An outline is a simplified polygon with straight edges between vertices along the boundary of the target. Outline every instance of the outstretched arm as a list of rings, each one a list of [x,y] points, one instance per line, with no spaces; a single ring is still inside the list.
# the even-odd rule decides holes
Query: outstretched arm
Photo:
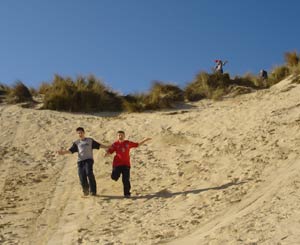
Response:
[[[72,152],[68,150],[62,149],[61,149],[56,152],[60,155],[71,154]]]
[[[109,146],[108,145],[107,150],[104,156],[106,157],[113,153],[114,152],[115,152],[114,144]]]
[[[100,148],[109,149],[111,147],[103,144],[102,144],[101,144]]]
[[[103,148],[104,149],[108,149],[110,146],[105,145],[101,143],[101,144],[98,142],[94,140],[92,142],[92,149],[98,149]]]
[[[151,138],[147,138],[138,143],[139,145],[139,146],[145,143],[150,140],[151,140]]]
[[[78,152],[78,147],[74,142],[70,149],[67,150],[62,147],[61,148],[61,149],[56,152],[60,155],[71,154],[73,154],[74,152]]]

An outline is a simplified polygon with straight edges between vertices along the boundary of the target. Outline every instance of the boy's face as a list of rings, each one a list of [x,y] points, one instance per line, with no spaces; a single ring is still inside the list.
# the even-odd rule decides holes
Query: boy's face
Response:
[[[80,139],[84,139],[85,135],[84,131],[79,130],[78,132],[77,130],[77,133]]]
[[[118,132],[117,137],[119,141],[123,141],[125,138],[125,134],[121,133],[119,133]]]

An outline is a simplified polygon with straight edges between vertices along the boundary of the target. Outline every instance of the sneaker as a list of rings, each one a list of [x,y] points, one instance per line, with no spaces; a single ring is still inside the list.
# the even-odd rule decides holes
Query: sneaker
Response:
[[[125,194],[124,197],[126,198],[130,198],[131,196],[131,194]]]
[[[98,194],[94,193],[90,193],[91,196],[96,196]]]

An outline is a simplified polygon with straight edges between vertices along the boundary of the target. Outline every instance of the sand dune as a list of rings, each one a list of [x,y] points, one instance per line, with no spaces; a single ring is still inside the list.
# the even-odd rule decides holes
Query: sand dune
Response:
[[[150,113],[84,115],[22,108],[16,105],[0,105],[1,140],[0,145],[0,244],[203,244],[300,244],[300,99],[300,85],[292,84],[289,78],[271,88],[217,102],[205,100],[191,104],[190,108]],[[113,143],[117,129],[124,129],[130,140],[138,141],[145,137],[153,137],[152,141],[132,151],[132,199],[122,198],[122,183],[110,180],[112,158],[104,158],[104,150],[94,151],[95,161],[94,167],[99,196],[82,198],[77,172],[76,155],[59,156],[54,152],[61,147],[69,147],[77,137],[74,130],[78,126],[84,126],[88,135],[103,143]]]

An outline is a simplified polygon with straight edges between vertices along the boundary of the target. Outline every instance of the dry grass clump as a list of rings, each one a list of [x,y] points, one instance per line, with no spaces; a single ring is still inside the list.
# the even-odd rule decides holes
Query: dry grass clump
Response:
[[[9,93],[7,94],[7,98],[9,103],[18,103],[27,102],[31,102],[33,101],[32,96],[29,89],[20,81],[17,81],[13,86],[13,87],[9,89]]]
[[[6,95],[10,93],[10,89],[9,87],[5,85],[0,83],[0,103],[2,103],[5,99],[5,97],[8,96]]]
[[[148,94],[136,94],[125,96],[123,99],[123,107],[126,111],[133,112],[141,112],[147,110],[153,110],[166,109],[175,107],[176,103],[184,101],[184,92],[180,88],[175,85],[171,84],[166,84],[157,81],[153,83],[151,88]]]
[[[233,85],[246,86],[252,86],[250,87],[256,86],[251,82],[246,79],[239,78],[231,79],[228,73],[223,74],[217,73],[209,74],[205,72],[201,72],[197,74],[195,80],[191,83],[187,85],[184,91],[185,93],[185,98],[189,101],[196,101],[205,98],[217,100],[221,99],[225,95],[230,92]]]
[[[296,51],[292,51],[294,52],[286,52],[284,55],[285,60],[286,64],[285,65],[277,66],[271,71],[271,75],[269,79],[268,80],[268,85],[271,86],[279,82],[287,77],[292,74],[300,74],[300,60],[299,56]]]
[[[287,65],[291,67],[296,66],[299,64],[299,57],[296,51],[292,51],[294,52],[287,52],[284,54],[285,60]]]
[[[181,102],[184,101],[184,94],[182,90],[178,87],[176,85],[170,84],[164,84],[161,82],[156,82],[158,81],[154,82],[150,90],[150,92],[146,98],[146,109],[154,110],[157,109],[165,109],[174,107],[174,106],[177,102]]]
[[[276,67],[272,70],[268,80],[268,85],[271,86],[279,82],[291,74],[290,69],[288,66],[282,65],[283,66],[278,66]]]
[[[64,78],[56,74],[53,81],[49,86],[44,84],[42,88],[45,94],[44,101],[44,109],[60,110],[76,112],[88,112],[111,111],[117,111],[121,110],[122,106],[121,98],[116,93],[112,91],[104,85],[101,81],[97,79],[93,76],[83,77],[79,77],[74,81],[69,77]]]
[[[122,104],[123,106],[123,110],[129,112],[142,112],[146,110],[146,96],[148,95],[142,94],[133,94],[129,95],[125,96],[124,95]]]
[[[5,95],[9,93],[10,89],[9,87],[5,85],[0,83],[0,94],[1,96]]]

